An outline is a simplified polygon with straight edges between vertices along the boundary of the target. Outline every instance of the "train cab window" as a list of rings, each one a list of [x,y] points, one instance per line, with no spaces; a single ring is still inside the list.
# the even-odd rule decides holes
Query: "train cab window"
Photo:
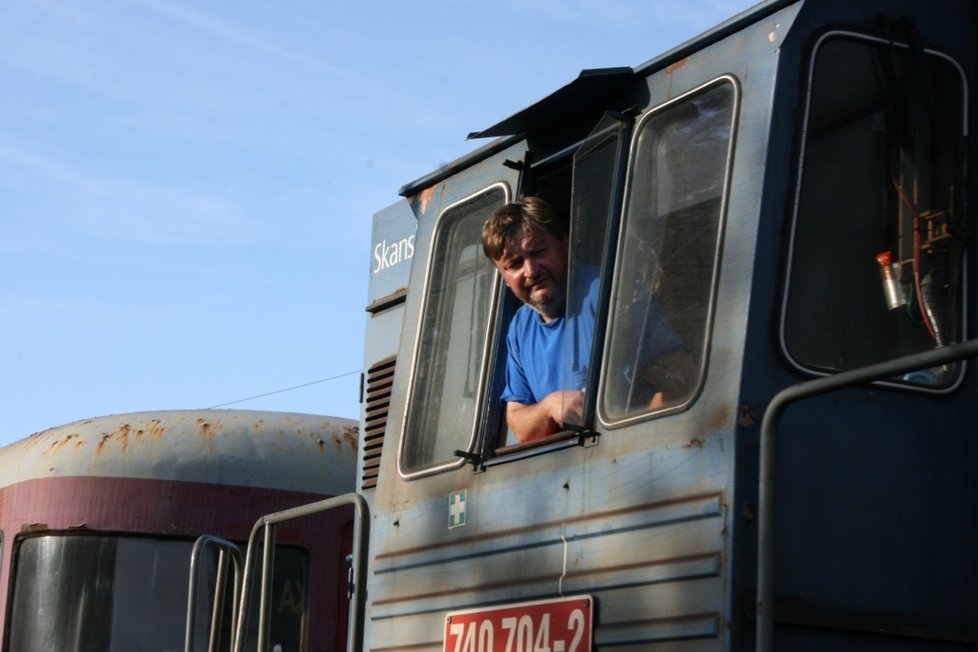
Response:
[[[401,443],[400,464],[406,475],[420,471],[462,464],[455,451],[471,451],[480,425],[487,372],[486,351],[492,334],[491,321],[497,286],[495,270],[482,252],[481,227],[492,210],[508,201],[506,188],[498,184],[449,207],[440,215],[436,224],[423,303],[422,314],[404,436]]]
[[[965,82],[959,67],[947,57],[920,48],[846,33],[830,33],[813,48],[786,296],[781,320],[784,351],[798,368],[819,373],[834,373],[957,342],[961,336],[964,253],[963,223],[964,149],[966,110]],[[963,371],[960,363],[893,378],[891,382],[935,392],[952,388]]]
[[[677,99],[644,115],[635,127],[619,247],[618,264],[612,291],[600,409],[601,419],[610,424],[621,423],[653,413],[681,410],[695,398],[705,367],[719,259],[725,192],[732,148],[737,88],[731,80],[722,79]]]
[[[601,315],[606,313],[605,288],[609,280],[609,261],[614,255],[611,249],[620,211],[616,198],[620,195],[622,171],[631,123],[620,118],[605,116],[574,154],[572,168],[566,310],[561,375],[563,387],[584,391],[585,397],[580,413],[568,412],[562,427],[577,431],[586,430],[592,425],[598,374],[591,371],[599,369],[600,352],[604,331]]]
[[[191,541],[93,535],[52,535],[28,537],[18,543],[7,648],[11,652],[34,650],[83,651],[184,650]],[[272,597],[273,610],[269,633],[272,649],[302,650],[307,618],[305,599],[308,580],[306,554],[297,548],[281,547],[276,549]],[[194,649],[207,649],[210,607],[203,598],[198,604],[197,626]],[[221,639],[224,650],[230,646],[230,611],[228,607]],[[252,647],[257,640],[257,617],[249,618],[248,642]],[[215,563],[211,565],[210,584],[212,593]],[[257,614],[257,600],[252,600],[254,614]]]

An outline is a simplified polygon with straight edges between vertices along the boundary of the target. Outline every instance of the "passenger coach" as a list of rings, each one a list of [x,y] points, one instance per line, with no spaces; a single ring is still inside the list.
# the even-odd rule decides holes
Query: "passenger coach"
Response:
[[[235,622],[232,616],[243,577],[244,546],[254,525],[262,516],[353,491],[357,440],[356,421],[309,415],[230,410],[139,412],[89,419],[45,430],[0,449],[0,619],[4,652],[51,651],[230,650]],[[353,525],[353,510],[344,509],[281,526],[276,540],[266,640],[267,650],[342,650],[347,646],[347,571]],[[257,600],[252,598],[243,643],[254,650],[258,639]],[[193,561],[195,608],[187,611]]]

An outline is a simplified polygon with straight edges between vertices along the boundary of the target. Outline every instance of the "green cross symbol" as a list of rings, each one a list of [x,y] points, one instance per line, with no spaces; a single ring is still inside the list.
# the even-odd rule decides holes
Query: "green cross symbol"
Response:
[[[465,525],[466,515],[465,511],[466,493],[466,489],[456,492],[450,492],[449,497],[449,520],[448,525],[449,529]]]

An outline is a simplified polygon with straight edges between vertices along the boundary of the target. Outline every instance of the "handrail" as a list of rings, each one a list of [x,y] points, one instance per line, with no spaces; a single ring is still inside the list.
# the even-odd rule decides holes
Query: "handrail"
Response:
[[[184,651],[191,652],[194,647],[194,623],[196,615],[197,595],[197,580],[199,557],[204,548],[212,545],[217,547],[219,552],[215,581],[214,597],[208,643],[208,652],[216,652],[218,643],[218,625],[224,606],[224,590],[225,572],[227,563],[226,556],[229,555],[234,563],[234,589],[232,595],[232,604],[236,602],[240,593],[243,569],[240,550],[234,543],[218,537],[209,535],[202,535],[195,542],[191,553]],[[236,625],[235,616],[232,610],[231,630],[235,631]]]
[[[888,378],[920,369],[938,366],[978,355],[978,338],[968,341],[859,368],[789,386],[776,395],[768,406],[763,417],[760,435],[757,592],[756,652],[771,652],[773,643],[773,578],[774,558],[773,503],[775,452],[775,440],[782,413],[792,403],[842,389]]]
[[[366,565],[369,537],[369,510],[365,499],[359,494],[349,493],[261,517],[255,524],[250,535],[245,561],[245,573],[238,611],[238,619],[232,649],[236,652],[241,652],[244,642],[248,595],[253,576],[251,571],[255,545],[259,532],[264,532],[264,541],[259,620],[258,652],[267,652],[267,637],[266,633],[271,576],[271,563],[274,540],[274,526],[279,523],[305,517],[353,504],[356,513],[353,538],[353,574],[347,636],[347,652],[359,650],[362,644],[363,622],[366,600]]]

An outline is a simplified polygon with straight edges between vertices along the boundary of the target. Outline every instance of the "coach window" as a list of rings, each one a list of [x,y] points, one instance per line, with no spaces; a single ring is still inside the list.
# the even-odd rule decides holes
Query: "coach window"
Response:
[[[612,292],[611,309],[599,414],[605,423],[618,424],[656,412],[681,410],[695,398],[705,369],[719,257],[726,183],[728,176],[737,93],[733,80],[723,78],[677,99],[643,116],[635,128],[619,248],[618,267]]]
[[[165,570],[189,568],[193,541],[93,535],[53,534],[23,538],[18,546],[8,623],[7,651],[54,650],[61,652],[78,652],[88,650],[183,650],[187,609],[187,573]],[[300,649],[309,616],[304,597],[308,592],[308,564],[304,550],[284,546],[276,548],[271,603],[281,607],[273,611],[268,634],[272,645],[285,650]],[[211,612],[203,599],[198,604],[194,649],[206,649]],[[247,636],[251,648],[257,640],[257,599],[253,600]],[[224,650],[230,645],[230,605],[223,617],[225,626],[220,635]],[[215,563],[205,563],[210,571],[209,581],[199,595],[213,594]],[[233,602],[228,594],[225,604]]]
[[[895,43],[839,32],[824,35],[813,50],[787,288],[782,319],[782,340],[789,357],[801,370],[831,374],[956,342],[961,337],[964,253],[962,200],[964,187],[966,98],[964,77],[956,63],[936,53]],[[892,379],[894,383],[930,391],[948,390],[962,377],[960,364],[939,367]]]
[[[471,450],[479,427],[486,372],[485,350],[492,335],[491,320],[496,284],[496,272],[482,252],[481,231],[484,221],[493,210],[507,201],[506,187],[497,185],[447,208],[438,218],[432,246],[413,375],[401,453],[401,468],[408,473],[463,464],[455,452]]]

